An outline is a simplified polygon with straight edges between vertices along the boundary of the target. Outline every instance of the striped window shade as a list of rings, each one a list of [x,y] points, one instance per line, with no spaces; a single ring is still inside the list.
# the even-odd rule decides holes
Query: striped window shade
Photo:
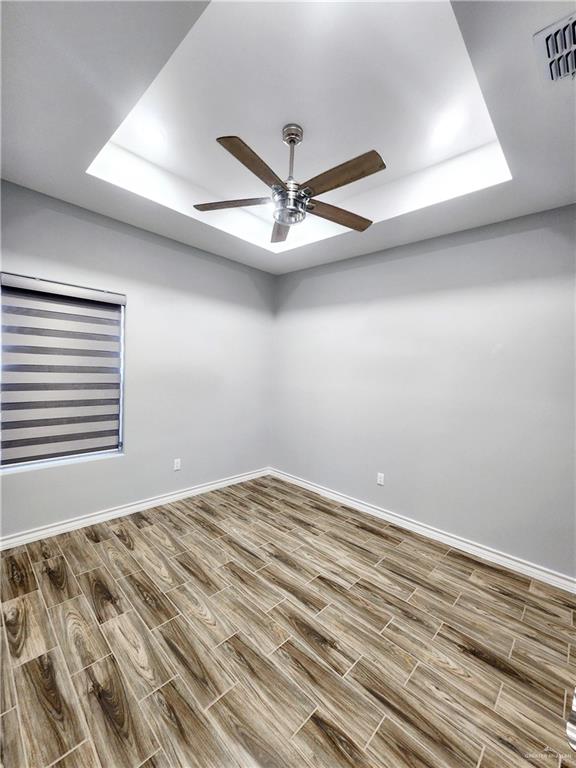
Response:
[[[124,296],[15,275],[2,273],[0,279],[2,290],[2,324],[1,441],[0,463],[2,467],[90,454],[122,450],[122,403]]]

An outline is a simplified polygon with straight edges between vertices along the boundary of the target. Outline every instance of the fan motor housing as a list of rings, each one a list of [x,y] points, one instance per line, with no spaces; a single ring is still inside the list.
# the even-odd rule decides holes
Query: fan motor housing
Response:
[[[272,187],[272,196],[275,206],[273,214],[276,222],[287,226],[291,226],[301,222],[305,219],[310,195],[304,190],[300,189],[297,183],[289,179],[286,183],[286,188],[278,186]]]
[[[288,145],[292,144],[297,145],[301,143],[303,138],[303,129],[299,124],[292,123],[284,126],[282,133],[284,143]]]

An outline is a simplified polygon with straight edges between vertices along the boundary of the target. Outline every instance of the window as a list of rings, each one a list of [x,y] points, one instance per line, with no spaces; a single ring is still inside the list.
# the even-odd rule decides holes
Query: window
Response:
[[[2,356],[1,407],[2,431],[0,465],[5,467],[113,451],[118,452],[122,450],[123,334],[125,296],[117,294],[71,286],[2,272],[0,279],[2,290]]]

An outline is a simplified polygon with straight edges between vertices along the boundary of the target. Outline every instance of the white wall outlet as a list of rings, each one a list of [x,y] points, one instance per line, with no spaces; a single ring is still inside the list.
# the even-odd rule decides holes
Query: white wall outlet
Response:
[[[382,473],[377,473],[377,484],[381,486],[385,485],[384,484],[384,474]]]
[[[181,470],[181,459],[179,458],[175,458],[173,463],[173,467],[174,471],[178,471]]]

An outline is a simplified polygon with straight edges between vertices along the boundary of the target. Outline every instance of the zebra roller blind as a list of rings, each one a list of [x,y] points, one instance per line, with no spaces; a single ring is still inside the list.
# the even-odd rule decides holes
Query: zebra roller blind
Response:
[[[1,441],[0,464],[6,466],[122,449],[122,381],[124,296],[2,273],[0,279],[2,290],[2,322]]]

